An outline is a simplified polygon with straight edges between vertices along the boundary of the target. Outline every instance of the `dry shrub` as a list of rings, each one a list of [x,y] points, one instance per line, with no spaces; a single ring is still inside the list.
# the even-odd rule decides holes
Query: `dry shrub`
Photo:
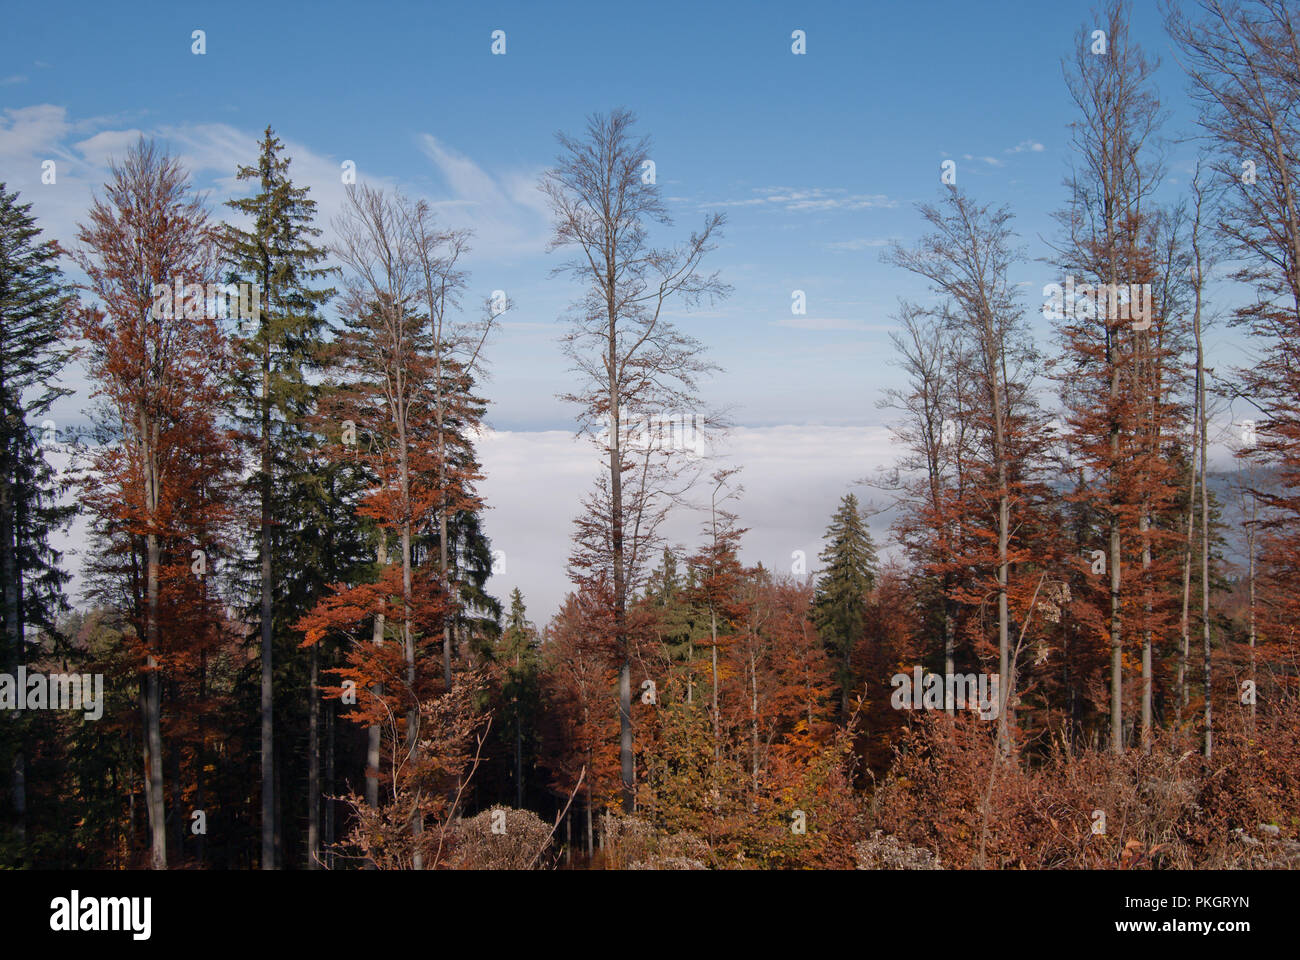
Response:
[[[711,855],[708,844],[692,833],[684,832],[659,838],[656,851],[646,859],[630,863],[627,869],[660,870],[708,870]]]
[[[634,862],[628,865],[627,869],[632,870],[708,870],[708,866],[702,861],[688,858],[676,857],[652,856],[647,860]]]
[[[1225,866],[1241,869],[1300,869],[1300,841],[1280,837],[1280,828],[1269,824],[1260,824],[1253,833],[1240,828],[1234,831],[1235,838],[1242,844],[1240,848],[1231,852]]]
[[[938,859],[932,851],[908,845],[891,836],[886,836],[879,830],[875,830],[869,839],[854,844],[854,852],[857,859],[857,869],[866,870],[934,870],[941,869]]]
[[[1267,714],[1261,709],[1252,730],[1244,714],[1223,712],[1236,721],[1227,734],[1218,733],[1211,761],[1198,760],[1200,775],[1199,803],[1208,815],[1184,826],[1188,840],[1198,852],[1198,864],[1218,868],[1297,868],[1297,842],[1300,838],[1300,726],[1296,719],[1298,705],[1288,698]]]
[[[620,817],[606,811],[600,818],[599,826],[606,869],[624,869],[635,863],[648,861],[657,853],[659,838],[651,824],[644,820],[632,817]]]
[[[1254,733],[1241,729],[1220,732],[1211,762],[1196,753],[1197,743],[1185,738],[1181,744],[1159,737],[1148,756],[1132,749],[1119,756],[1095,751],[1070,754],[1059,743],[1040,757],[1023,753],[999,762],[992,727],[971,717],[930,714],[915,722],[900,744],[896,761],[872,801],[873,827],[902,846],[934,852],[945,866],[960,868],[1175,868],[1295,866],[1300,858],[1300,744],[1296,724],[1281,709],[1272,719],[1258,718]]]
[[[609,869],[652,870],[709,870],[712,857],[708,844],[696,835],[686,832],[663,836],[655,832],[654,826],[647,821],[635,818],[621,818],[607,812],[600,819],[604,848],[604,866]]]
[[[495,869],[514,870],[545,869],[553,865],[554,856],[551,835],[552,828],[530,811],[499,807],[483,811],[473,817],[457,821],[449,831],[453,849],[449,864],[456,869]],[[504,812],[505,833],[492,832],[494,814],[500,823],[498,811]]]
[[[710,855],[708,844],[693,833],[684,832],[665,837],[659,843],[659,854],[664,857],[705,862],[709,859]]]

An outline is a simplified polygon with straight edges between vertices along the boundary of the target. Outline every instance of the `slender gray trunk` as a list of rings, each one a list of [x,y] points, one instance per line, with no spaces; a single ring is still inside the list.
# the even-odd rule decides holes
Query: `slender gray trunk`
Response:
[[[592,802],[590,787],[588,787],[585,808],[586,853],[589,861],[594,854],[593,843]]]
[[[751,694],[751,738],[752,756],[751,769],[753,788],[756,794],[759,786],[759,736],[758,713],[758,694],[757,690],[755,657],[751,648],[749,660],[750,664]]]
[[[712,691],[713,734],[715,758],[720,757],[720,724],[718,678],[717,633],[716,612],[710,607],[712,645],[711,645],[712,665],[711,683]]]
[[[954,638],[954,619],[948,594],[950,587],[947,576],[945,576],[944,589],[944,633],[943,642],[945,673],[945,677],[955,675]],[[951,716],[955,716],[955,691],[945,681],[945,710]]]
[[[381,730],[379,724],[373,724],[368,729],[367,752],[366,803],[372,809],[379,809],[380,744]],[[382,645],[384,641],[385,622],[384,603],[382,598],[379,603],[379,609],[375,617],[373,629],[373,641],[375,645]],[[385,532],[381,530],[376,551],[377,562],[381,570],[387,565],[387,538]],[[383,698],[383,684],[378,684],[372,689],[376,698]]]
[[[333,798],[335,791],[335,740],[336,706],[335,701],[331,700],[325,714],[326,726],[325,770],[324,836],[325,851],[324,856],[326,867],[332,869],[333,863],[333,847],[335,840],[335,815]]]
[[[1141,560],[1144,576],[1143,589],[1146,620],[1144,625],[1141,662],[1140,742],[1142,752],[1149,755],[1152,744],[1153,697],[1152,632],[1149,626],[1153,609],[1152,590],[1149,573],[1152,562],[1152,553],[1149,535],[1151,524],[1149,497],[1144,489],[1139,520],[1139,534],[1142,544]],[[1160,430],[1157,420],[1157,409],[1159,382],[1155,359],[1150,352],[1150,333],[1142,333],[1144,364],[1135,356],[1134,369],[1134,382],[1142,387],[1141,369],[1145,366],[1149,380],[1146,387],[1150,407],[1144,429],[1148,436],[1148,448],[1153,456],[1160,456]]]
[[[140,415],[145,506],[150,527],[146,537],[146,641],[148,653],[146,659],[147,681],[146,714],[149,772],[149,801],[151,836],[151,867],[160,870],[167,868],[167,849],[161,728],[161,687],[159,664],[156,655],[159,650],[159,579],[161,563],[161,548],[157,534],[153,528],[158,516],[160,497],[157,457],[158,428],[142,411]]]
[[[1203,636],[1204,736],[1204,754],[1207,759],[1212,756],[1213,741],[1212,724],[1212,687],[1211,632],[1209,606],[1209,528],[1210,520],[1207,485],[1208,419],[1205,404],[1205,374],[1201,324],[1200,288],[1198,283],[1194,318],[1200,414],[1200,426],[1201,544],[1201,605]],[[1199,249],[1196,254],[1199,275]]]
[[[1195,287],[1193,322],[1196,356],[1196,378],[1200,444],[1201,526],[1201,600],[1203,639],[1204,732],[1204,754],[1207,759],[1212,755],[1212,721],[1211,632],[1209,614],[1209,532],[1210,520],[1207,483],[1208,415],[1206,404],[1204,349],[1202,335],[1202,296],[1203,272],[1198,230],[1192,233]],[[1199,227],[1199,196],[1196,221]]]
[[[1199,445],[1195,440],[1191,446],[1192,456],[1190,484],[1187,513],[1187,530],[1184,553],[1182,599],[1182,610],[1180,624],[1181,645],[1177,671],[1177,693],[1176,697],[1177,727],[1181,738],[1183,715],[1188,703],[1188,681],[1187,672],[1190,642],[1190,589],[1193,542],[1195,530],[1195,507],[1198,473]],[[1193,413],[1193,425],[1197,423],[1199,407],[1199,389]]]
[[[1118,509],[1119,490],[1113,474],[1119,462],[1119,425],[1113,413],[1110,436],[1112,508],[1109,519],[1110,605],[1111,618],[1110,629],[1111,657],[1110,749],[1113,754],[1123,753],[1123,703],[1121,589],[1121,539]],[[1118,401],[1119,383],[1119,367],[1114,355],[1110,357],[1111,367],[1110,398],[1113,412]],[[1113,332],[1108,332],[1112,351],[1118,350]]]
[[[1142,753],[1147,754],[1151,753],[1152,720],[1152,688],[1153,684],[1152,661],[1152,635],[1149,627],[1144,627],[1141,670],[1142,694],[1141,692],[1140,739]],[[1152,558],[1150,545],[1147,534],[1151,525],[1145,508],[1139,520],[1139,533],[1143,540],[1142,563],[1144,571],[1149,570]],[[1149,619],[1152,609],[1150,597],[1150,584],[1144,584],[1145,608]]]
[[[310,651],[309,712],[308,827],[307,854],[307,870],[319,869],[321,800],[320,793],[320,697],[318,687],[319,655],[318,645],[313,644]]]
[[[270,387],[269,344],[263,349],[262,366],[261,425],[260,528],[261,629],[261,714],[260,737],[261,761],[261,870],[275,870],[275,773],[274,760],[272,635],[273,631],[271,534],[272,462],[270,444]]]
[[[1251,502],[1251,517],[1247,541],[1249,556],[1248,576],[1249,580],[1249,633],[1250,667],[1249,678],[1254,692],[1249,705],[1250,725],[1252,733],[1254,732],[1256,713],[1257,684],[1256,667],[1256,565],[1255,546],[1258,499],[1252,495]]]

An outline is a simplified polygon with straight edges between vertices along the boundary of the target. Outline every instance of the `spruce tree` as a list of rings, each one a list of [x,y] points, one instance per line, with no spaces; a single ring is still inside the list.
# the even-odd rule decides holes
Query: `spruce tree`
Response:
[[[493,553],[490,539],[483,530],[482,515],[477,508],[449,512],[447,525],[448,547],[448,579],[454,601],[449,620],[454,635],[465,635],[469,652],[476,656],[490,656],[501,629],[499,623],[502,611],[500,600],[486,591],[486,584],[493,572]],[[440,525],[434,525],[429,537],[432,545],[430,557],[437,558]]]
[[[25,636],[28,626],[53,631],[55,615],[66,606],[61,590],[68,577],[59,567],[60,554],[49,547],[49,533],[66,522],[72,509],[57,504],[56,476],[44,458],[40,440],[41,421],[57,398],[69,392],[54,383],[69,354],[60,347],[60,326],[68,295],[57,262],[59,250],[54,240],[42,241],[29,203],[19,204],[17,192],[7,192],[0,182],[0,472],[0,581],[3,591],[2,668],[12,673],[25,661]],[[25,864],[30,862],[26,839],[26,763],[22,746],[20,713],[12,713],[13,722],[7,724],[3,755],[12,774],[14,860]]]
[[[327,254],[313,242],[322,232],[314,225],[315,205],[306,188],[293,185],[283,145],[267,126],[256,166],[239,166],[237,180],[252,180],[260,189],[252,196],[229,201],[226,205],[248,217],[247,227],[227,225],[224,236],[229,282],[255,284],[260,290],[260,310],[255,318],[240,317],[235,341],[242,361],[235,386],[240,406],[238,414],[255,446],[258,466],[250,478],[258,504],[255,553],[258,562],[261,686],[262,869],[275,868],[274,730],[273,655],[275,624],[294,622],[307,609],[275,611],[276,586],[286,577],[285,565],[302,563],[294,542],[297,531],[278,522],[289,510],[300,513],[302,497],[320,493],[302,456],[315,445],[306,425],[311,409],[313,390],[305,374],[318,361],[324,320],[319,309],[335,292],[318,286],[330,271],[320,265]]]
[[[865,629],[868,598],[875,584],[877,561],[874,545],[856,497],[850,493],[843,497],[827,531],[827,545],[819,558],[824,566],[815,586],[813,617],[821,639],[837,665],[837,681],[841,689],[841,710],[847,716],[849,708],[849,692],[853,682],[851,664],[852,654]]]
[[[527,620],[526,609],[521,592],[515,587],[510,596],[510,606],[495,654],[496,659],[505,669],[505,680],[502,691],[503,700],[510,706],[512,732],[514,743],[514,779],[516,790],[515,807],[523,808],[526,794],[524,770],[532,765],[531,761],[536,752],[536,713],[539,701],[539,674],[538,637],[536,627]]]
[[[684,577],[679,573],[677,556],[670,547],[664,546],[660,566],[649,575],[645,596],[645,603],[653,613],[657,638],[669,660],[682,664],[687,702],[693,702],[693,666],[695,642],[708,633],[700,627],[707,624],[707,613],[701,616],[692,604],[690,594],[697,587],[693,576]]]

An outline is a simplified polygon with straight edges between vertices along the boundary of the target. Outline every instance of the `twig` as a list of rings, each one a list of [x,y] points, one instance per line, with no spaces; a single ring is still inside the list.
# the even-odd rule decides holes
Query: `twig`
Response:
[[[553,828],[541,845],[526,869],[530,870],[550,842],[563,818],[567,813],[578,790],[582,783],[585,776],[585,765],[584,765],[577,780],[564,809],[557,816]]]

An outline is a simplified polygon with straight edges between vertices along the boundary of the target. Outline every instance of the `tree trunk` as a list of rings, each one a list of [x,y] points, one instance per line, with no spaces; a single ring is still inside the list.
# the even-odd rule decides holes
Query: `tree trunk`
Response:
[[[402,405],[399,426],[399,457],[401,492],[403,500],[403,521],[401,535],[403,604],[403,637],[408,695],[411,699],[406,718],[406,745],[412,764],[418,759],[417,727],[418,708],[413,631],[411,614],[412,578],[411,529],[412,507],[411,503],[408,444],[406,425],[408,410]],[[424,865],[423,856],[418,848],[423,831],[423,821],[418,809],[412,811],[411,828],[414,848],[413,869],[422,870]],[[415,798],[418,803],[419,797],[418,790]]]
[[[142,797],[146,820],[152,837],[154,810],[152,803],[153,792],[152,788],[153,778],[150,746],[151,742],[150,731],[149,678],[147,673],[142,672],[139,679],[139,687],[137,698],[140,713],[142,738],[141,745],[143,792]]]
[[[1141,676],[1142,689],[1141,693],[1140,740],[1142,752],[1147,755],[1151,752],[1152,720],[1152,688],[1153,684],[1152,663],[1152,634],[1149,626],[1144,628],[1142,649]],[[1145,509],[1139,519],[1139,534],[1143,539],[1142,562],[1144,572],[1149,570],[1152,558],[1150,545],[1147,535],[1150,528],[1149,517]],[[1147,582],[1144,586],[1145,600],[1145,608],[1149,618],[1152,611],[1150,596],[1150,586]]]
[[[621,436],[620,385],[617,374],[619,368],[617,327],[618,307],[615,301],[616,283],[612,250],[606,258],[607,272],[605,287],[607,319],[607,356],[610,448],[608,452],[611,496],[611,534],[613,559],[615,640],[622,657],[619,678],[620,759],[621,777],[621,804],[624,815],[631,815],[634,809],[633,764],[633,736],[631,722],[630,661],[629,639],[626,630],[625,606],[626,576],[624,550],[622,474],[621,463]]]
[[[313,644],[310,653],[308,781],[308,814],[307,870],[315,870],[319,867],[321,797],[320,799],[320,697],[318,687],[319,653],[317,644]]]
[[[1209,607],[1209,512],[1207,482],[1208,418],[1205,406],[1204,357],[1201,324],[1200,291],[1198,284],[1194,317],[1200,421],[1201,538],[1201,605],[1203,633],[1204,739],[1204,754],[1206,758],[1211,758],[1213,745],[1212,724],[1212,696],[1211,635]],[[1199,250],[1196,255],[1197,259],[1197,271],[1199,276]]]
[[[755,658],[751,649],[750,658],[751,700],[751,740],[752,754],[751,769],[753,788],[756,795],[758,790],[759,772],[759,736],[758,713],[758,699]]]
[[[593,845],[592,802],[590,786],[588,787],[585,808],[586,853],[589,863],[594,854]]]
[[[1203,632],[1204,739],[1204,754],[1207,759],[1212,755],[1211,658],[1211,638],[1209,612],[1209,534],[1210,516],[1208,506],[1207,471],[1208,439],[1208,413],[1206,405],[1204,350],[1202,335],[1202,297],[1203,271],[1198,231],[1194,230],[1192,236],[1195,293],[1193,319],[1196,357],[1196,379],[1200,442],[1201,530],[1201,601]],[[1200,202],[1198,193],[1197,200],[1197,225],[1199,226]]]
[[[516,809],[523,809],[522,747],[522,733],[518,698],[517,693],[514,698],[515,754]],[[516,671],[519,666],[519,655],[516,653]]]
[[[1011,753],[1009,714],[1015,683],[1009,645],[1009,613],[1008,598],[1009,576],[1010,499],[1008,485],[1006,419],[1004,407],[1002,383],[998,372],[1005,358],[1004,353],[1000,359],[990,307],[986,304],[983,317],[986,367],[994,433],[994,446],[999,492],[998,519],[998,574],[999,696],[998,725],[999,750],[1004,757]]]
[[[326,799],[324,806],[324,840],[325,852],[324,857],[326,868],[333,869],[333,845],[335,841],[335,814],[333,797],[335,792],[335,753],[336,703],[332,698],[325,715],[326,719],[325,786]]]
[[[712,698],[713,732],[715,758],[720,757],[720,722],[718,686],[717,628],[716,613],[711,606],[710,612],[711,618],[711,636],[712,672],[711,676]]]
[[[161,561],[161,548],[154,525],[157,521],[160,496],[156,458],[158,428],[141,413],[142,460],[144,467],[144,496],[149,528],[146,538],[146,640],[148,653],[146,659],[147,679],[146,716],[149,762],[149,802],[151,837],[151,868],[159,870],[167,869],[167,849],[161,727],[161,687],[159,663],[156,656],[159,650],[159,580]]]
[[[185,809],[183,801],[184,795],[181,780],[181,750],[174,750],[168,759],[169,777],[172,787],[172,839],[173,853],[182,863],[185,857],[186,818],[183,813]],[[178,699],[175,679],[170,679],[167,685],[169,701],[177,703]]]
[[[1117,360],[1114,355],[1118,348],[1114,331],[1108,331],[1111,372],[1110,397],[1113,418],[1110,431],[1111,479],[1112,510],[1109,519],[1109,543],[1111,619],[1110,633],[1111,657],[1110,749],[1113,754],[1123,753],[1123,704],[1121,592],[1121,540],[1118,507],[1119,492],[1114,474],[1119,462],[1119,425],[1114,412],[1118,399],[1120,380]]]
[[[630,716],[631,699],[630,660],[625,657],[620,667],[619,682],[620,744],[622,787],[622,808],[625,815],[632,815],[634,807],[633,737]]]
[[[274,861],[277,865],[282,865],[284,861],[284,839],[283,806],[282,800],[284,795],[283,783],[284,777],[283,765],[276,764],[274,768],[274,795],[276,799],[274,810],[274,828],[273,839]],[[277,753],[281,751],[280,745],[275,742],[274,747]]]
[[[205,811],[205,784],[204,779],[206,756],[206,714],[201,712],[198,719],[199,735],[199,744],[196,756],[196,809]],[[206,702],[207,690],[206,684],[207,650],[200,652],[199,679],[199,702]],[[196,858],[201,867],[205,864],[206,835],[201,833],[196,836]]]
[[[269,348],[268,343],[264,347],[262,359],[261,433],[261,465],[260,488],[261,504],[260,527],[261,629],[261,723],[260,734],[261,768],[261,870],[275,870],[275,821],[272,640],[273,626],[272,595],[271,524],[272,463],[270,447]]]
[[[1142,545],[1143,590],[1145,619],[1141,657],[1140,744],[1143,754],[1150,754],[1152,746],[1153,696],[1152,633],[1150,625],[1153,607],[1150,573],[1152,558],[1150,535],[1152,524],[1149,497],[1144,489],[1139,520],[1139,534]],[[1160,378],[1157,361],[1150,348],[1151,340],[1149,332],[1142,332],[1140,338],[1135,337],[1134,381],[1142,387],[1141,369],[1145,366],[1148,381],[1143,388],[1150,405],[1143,430],[1147,436],[1147,452],[1157,459],[1161,454],[1161,430],[1158,420],[1158,409]],[[1139,338],[1142,346],[1141,353],[1137,355]]]
[[[1187,672],[1190,641],[1190,594],[1191,572],[1195,526],[1195,507],[1198,472],[1199,444],[1194,438],[1191,448],[1192,456],[1190,484],[1187,514],[1187,531],[1184,554],[1182,600],[1182,611],[1180,624],[1181,647],[1178,664],[1176,700],[1177,720],[1176,725],[1181,739],[1183,715],[1188,702],[1188,682]],[[1193,413],[1193,424],[1198,423],[1199,389]]]
[[[954,618],[949,597],[951,587],[949,575],[945,574],[943,602],[944,606],[944,631],[943,642],[945,673],[945,679],[955,675],[954,638]],[[955,716],[955,692],[952,686],[945,681],[945,710],[951,716]]]
[[[379,805],[380,745],[381,729],[378,724],[373,724],[368,728],[367,749],[366,799],[369,808],[377,809]],[[385,625],[384,602],[381,598],[374,622],[373,631],[373,642],[377,645],[383,645]],[[377,563],[381,570],[387,565],[387,536],[381,529],[376,550]],[[377,684],[372,688],[375,698],[383,698],[383,684]]]
[[[0,492],[0,572],[4,586],[4,609],[5,641],[8,647],[5,663],[13,677],[17,677],[18,667],[26,661],[20,598],[20,573],[18,569],[15,488],[6,482]],[[26,837],[26,775],[21,712],[15,710],[10,719],[13,724],[16,745],[11,764],[14,817],[14,839],[20,864],[24,867],[31,866]],[[7,477],[15,472],[16,453],[12,456],[7,448],[6,453]],[[18,691],[20,705],[24,692]]]
[[[1249,636],[1250,664],[1249,677],[1252,687],[1252,697],[1249,705],[1250,727],[1252,735],[1255,729],[1257,689],[1256,664],[1256,565],[1255,548],[1258,499],[1252,495],[1251,504],[1251,516],[1247,541],[1249,554],[1248,576],[1249,580]]]
[[[438,510],[439,534],[439,568],[448,590],[452,591],[449,573],[448,510],[446,467],[446,447],[444,427],[444,413],[445,403],[442,384],[443,377],[441,333],[436,329],[434,333],[435,359],[435,416],[436,420],[440,503]],[[452,686],[453,658],[453,627],[452,618],[449,614],[443,625],[443,663],[445,687],[449,692]],[[433,311],[431,302],[431,321]]]

